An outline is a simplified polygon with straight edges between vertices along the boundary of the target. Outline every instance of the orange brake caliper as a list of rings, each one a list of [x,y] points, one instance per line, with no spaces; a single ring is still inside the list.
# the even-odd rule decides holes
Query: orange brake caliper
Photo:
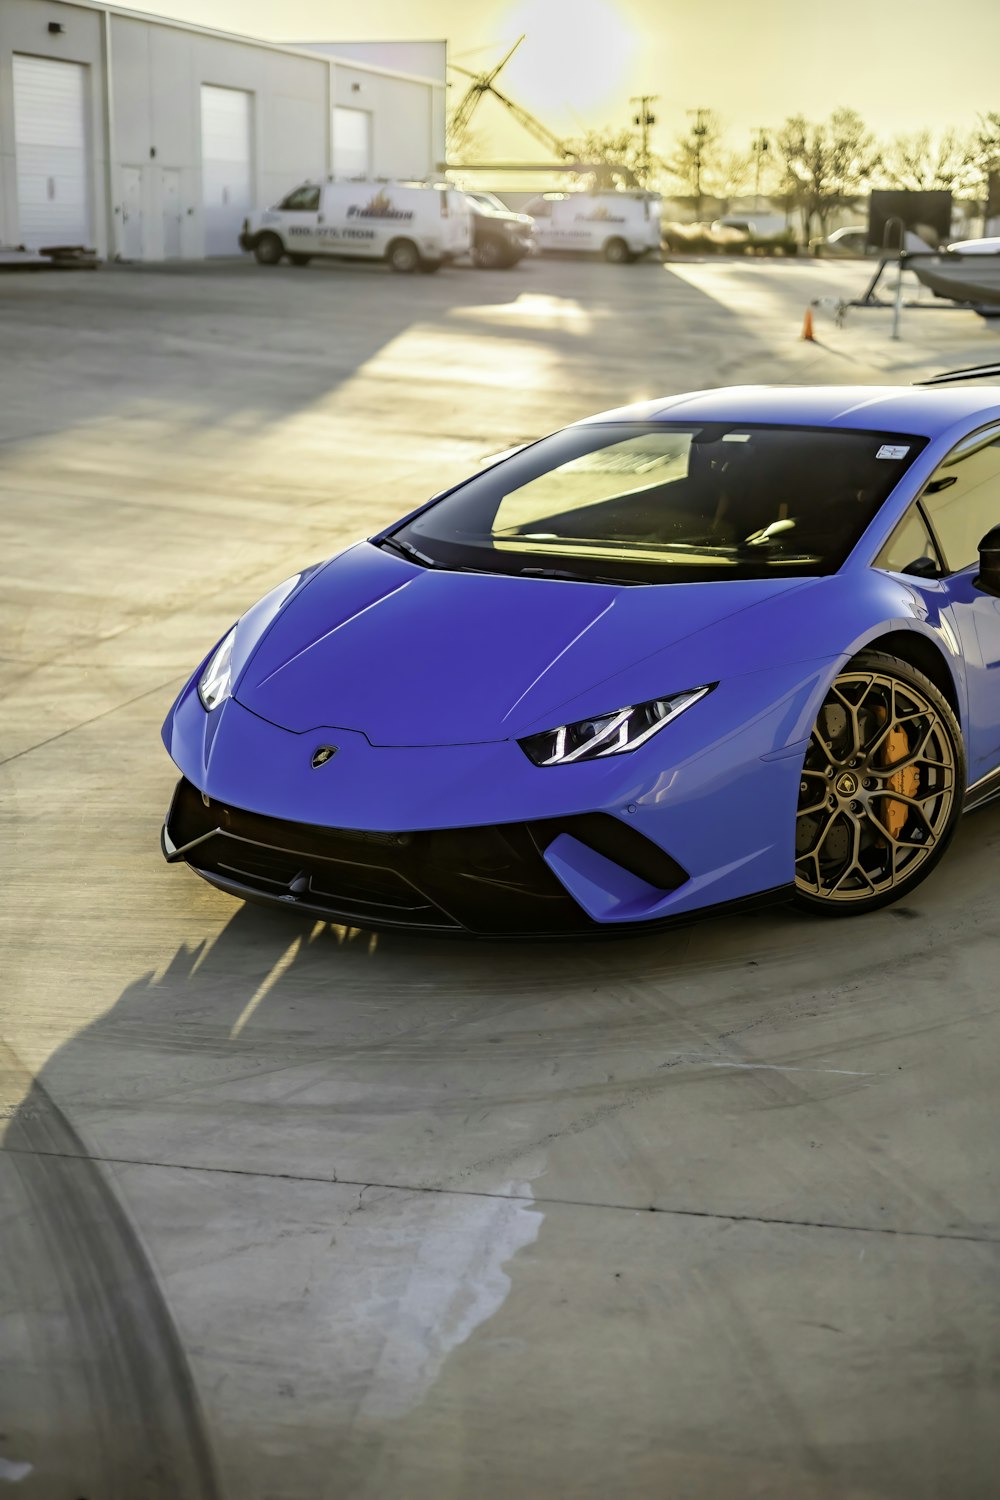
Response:
[[[905,730],[897,725],[889,731],[883,750],[883,765],[890,766],[905,758],[909,751],[909,743]],[[915,765],[911,765],[889,777],[886,784],[888,789],[913,798],[919,789],[919,768]],[[886,826],[894,840],[898,838],[906,823],[910,810],[906,803],[888,800],[886,804]]]

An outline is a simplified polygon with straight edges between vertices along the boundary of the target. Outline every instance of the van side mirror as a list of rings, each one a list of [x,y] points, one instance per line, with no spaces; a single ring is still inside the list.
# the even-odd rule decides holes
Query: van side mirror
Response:
[[[980,572],[975,582],[977,587],[990,594],[1000,597],[1000,525],[996,525],[985,535],[979,544]]]

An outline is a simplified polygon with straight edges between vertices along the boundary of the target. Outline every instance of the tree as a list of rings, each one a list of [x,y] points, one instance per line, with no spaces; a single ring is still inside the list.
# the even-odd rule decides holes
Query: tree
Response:
[[[1000,214],[1000,113],[989,113],[981,117],[974,138],[975,160],[981,197],[983,201],[983,213],[984,223]]]
[[[980,116],[978,125],[973,137],[973,147],[977,163],[984,175],[990,172],[1000,171],[1000,113],[991,113]]]
[[[915,134],[896,136],[883,151],[880,175],[890,187],[920,191],[938,189],[960,193],[974,191],[980,176],[977,166],[979,150],[976,138],[950,130],[935,138],[926,129]]]
[[[592,163],[597,167],[598,186],[612,186],[616,176],[622,168],[640,180],[642,169],[642,145],[640,135],[630,127],[614,128],[590,129],[581,137],[566,142],[578,161]]]
[[[810,123],[801,115],[788,118],[776,137],[784,169],[784,190],[788,206],[800,211],[805,237],[810,238],[814,221],[825,235],[831,212],[851,200],[866,186],[880,159],[875,139],[856,112],[845,107],[834,111],[825,123]]]
[[[707,183],[714,195],[725,201],[740,194],[747,188],[754,166],[754,157],[751,152],[729,151],[721,155],[711,168],[707,179]]]
[[[675,138],[673,155],[663,162],[663,166],[679,183],[684,193],[695,197],[698,205],[697,212],[700,217],[701,200],[708,189],[709,180],[715,176],[720,165],[721,122],[713,111],[705,109],[688,111],[693,118],[688,130]]]

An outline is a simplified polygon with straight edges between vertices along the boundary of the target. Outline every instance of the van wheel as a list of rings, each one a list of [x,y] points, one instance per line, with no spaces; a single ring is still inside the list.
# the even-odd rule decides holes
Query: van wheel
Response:
[[[284,247],[279,237],[271,232],[266,232],[259,235],[254,243],[253,252],[258,263],[264,265],[275,265],[280,262],[284,254]]]
[[[389,246],[386,256],[389,264],[394,271],[404,274],[414,273],[420,265],[421,259],[417,246],[409,239],[398,239]]]
[[[472,254],[473,263],[478,269],[494,269],[505,268],[512,264],[506,247],[494,239],[486,239],[480,244],[474,247]]]
[[[623,264],[628,262],[630,254],[627,244],[623,239],[616,237],[606,241],[603,253],[606,261],[613,264]]]
[[[311,256],[304,254],[292,254],[288,257],[292,265],[298,267],[302,267],[307,266],[310,262]]]

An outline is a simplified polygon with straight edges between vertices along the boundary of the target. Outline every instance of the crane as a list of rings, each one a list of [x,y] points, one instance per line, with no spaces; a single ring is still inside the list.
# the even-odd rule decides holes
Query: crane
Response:
[[[484,95],[491,94],[533,138],[548,149],[559,159],[566,161],[575,159],[574,151],[532,114],[495,86],[495,80],[525,39],[523,34],[493,68],[477,74],[457,64],[448,64],[451,68],[472,80],[452,115],[451,130],[456,135],[467,127],[476,108]]]

